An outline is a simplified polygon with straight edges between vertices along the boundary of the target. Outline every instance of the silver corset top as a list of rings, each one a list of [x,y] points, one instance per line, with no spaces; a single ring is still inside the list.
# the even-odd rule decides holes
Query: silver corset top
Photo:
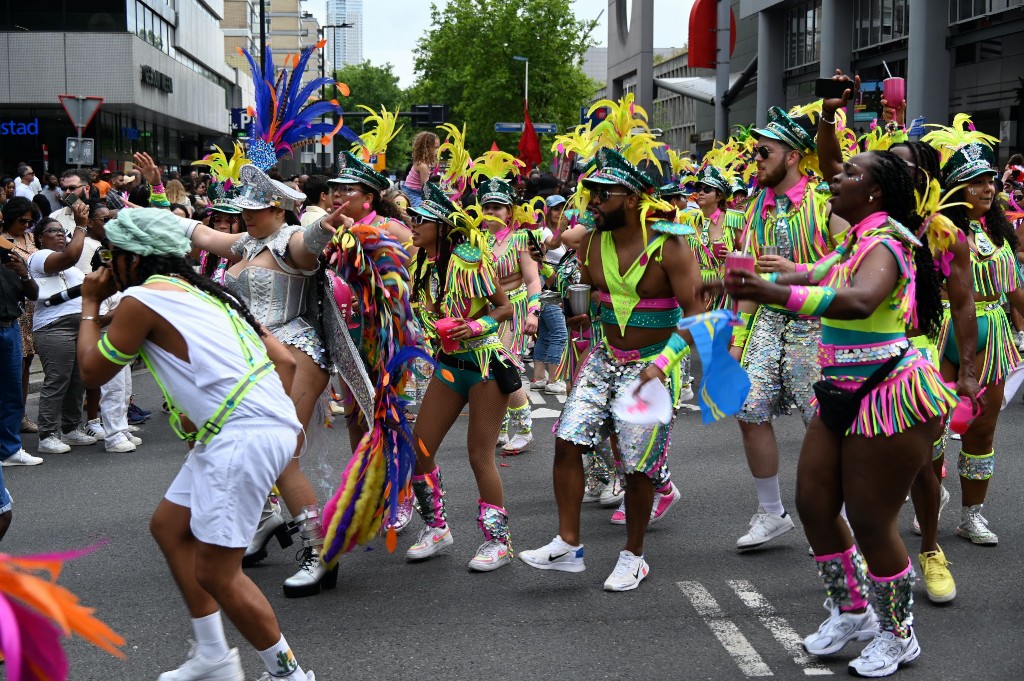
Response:
[[[245,301],[255,318],[272,330],[277,327],[305,314],[314,294],[315,277],[291,274],[277,270],[256,266],[249,266],[242,270],[237,277],[228,272],[225,277],[225,285],[228,290]]]

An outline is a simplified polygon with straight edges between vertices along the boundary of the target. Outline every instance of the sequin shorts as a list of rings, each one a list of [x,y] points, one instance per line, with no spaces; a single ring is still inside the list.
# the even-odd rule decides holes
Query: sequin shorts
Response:
[[[613,356],[602,342],[586,358],[566,402],[556,429],[556,437],[589,448],[595,448],[616,433],[624,473],[643,473],[655,480],[666,460],[674,417],[668,425],[640,426],[628,423],[617,418],[610,408],[619,391],[638,378],[641,372],[657,354],[631,361],[620,361]],[[678,371],[670,379],[669,388],[674,400],[679,390]]]
[[[791,407],[795,405],[800,412],[806,426],[815,415],[816,409],[810,404],[814,395],[812,385],[822,377],[818,361],[818,348],[821,337],[821,326],[819,320],[801,319],[761,306],[757,311],[746,345],[742,363],[748,374],[751,384],[749,395],[737,417],[742,423],[767,423],[777,416],[791,413]]]

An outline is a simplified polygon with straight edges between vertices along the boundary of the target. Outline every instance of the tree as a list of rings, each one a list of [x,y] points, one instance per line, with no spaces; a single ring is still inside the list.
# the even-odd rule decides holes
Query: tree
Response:
[[[337,97],[345,114],[345,124],[359,135],[363,132],[361,116],[348,115],[363,111],[357,107],[362,104],[378,112],[384,105],[390,112],[401,111],[409,111],[411,107],[407,93],[400,87],[398,78],[393,72],[393,64],[387,63],[383,66],[372,65],[368,60],[362,63],[345,65],[334,72],[335,82],[347,84],[350,94],[346,97],[337,92],[333,96]],[[403,126],[397,137],[388,145],[387,158],[387,167],[393,171],[403,170],[411,161],[411,143],[414,132],[410,118],[400,118],[398,124]]]
[[[512,56],[529,58],[529,108],[532,121],[558,124],[560,133],[579,124],[579,108],[591,98],[597,87],[581,70],[584,53],[594,42],[591,36],[597,21],[579,21],[572,12],[570,0],[449,0],[443,9],[432,3],[431,27],[420,40],[416,49],[415,69],[421,80],[411,89],[418,102],[448,105],[452,122],[467,124],[467,146],[472,154],[477,155],[490,148],[492,141],[497,141],[500,147],[514,153],[520,134],[498,134],[493,131],[495,122],[518,122],[523,120],[524,64]],[[541,147],[546,159],[550,157],[551,136],[541,135]]]

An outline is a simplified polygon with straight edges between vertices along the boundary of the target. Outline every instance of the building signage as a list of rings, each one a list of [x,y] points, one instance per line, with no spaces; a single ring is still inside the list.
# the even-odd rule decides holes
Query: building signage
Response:
[[[172,78],[148,66],[142,65],[142,82],[158,89],[169,94],[173,92],[173,82]]]
[[[39,124],[38,119],[34,119],[30,122],[24,122],[11,120],[5,121],[0,121],[0,135],[11,136],[18,136],[39,135]]]

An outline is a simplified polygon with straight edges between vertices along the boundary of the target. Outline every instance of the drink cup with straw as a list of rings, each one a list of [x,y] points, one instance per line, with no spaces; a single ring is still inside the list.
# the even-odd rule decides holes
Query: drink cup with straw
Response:
[[[752,228],[748,230],[744,244],[743,251],[728,253],[725,259],[725,271],[727,272],[732,269],[738,269],[747,271],[756,276],[755,271],[755,259],[752,253],[750,253],[750,243],[753,231]],[[738,317],[738,309],[739,301],[733,300],[733,311]],[[737,320],[735,324],[742,323]]]
[[[906,92],[905,79],[900,77],[893,77],[885,61],[883,61],[883,65],[889,77],[883,80],[883,97],[888,105],[894,109],[898,109],[901,103],[905,100]]]

